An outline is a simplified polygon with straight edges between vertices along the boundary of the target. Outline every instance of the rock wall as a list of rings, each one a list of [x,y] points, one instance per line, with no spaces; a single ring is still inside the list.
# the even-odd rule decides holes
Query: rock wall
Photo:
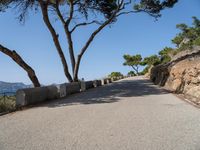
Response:
[[[181,54],[181,56],[177,57],[172,61],[168,63],[163,65],[159,65],[153,68],[152,68],[150,77],[153,82],[158,85],[163,86],[169,90],[174,91],[174,92],[183,94],[188,97],[195,102],[199,104],[200,104],[200,47],[195,47],[195,49],[191,51],[191,50],[184,54]]]

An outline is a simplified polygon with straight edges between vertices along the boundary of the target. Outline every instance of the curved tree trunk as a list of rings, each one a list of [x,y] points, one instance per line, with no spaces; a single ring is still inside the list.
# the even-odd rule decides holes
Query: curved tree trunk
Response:
[[[38,79],[36,75],[34,70],[25,62],[17,52],[13,50],[14,51],[7,49],[9,48],[3,47],[5,46],[0,45],[0,51],[11,58],[21,67],[27,72],[28,76],[32,82],[35,88],[36,87],[40,87],[40,84]]]
[[[136,66],[136,68],[133,66],[131,66],[136,73],[137,77],[139,75],[138,66]]]
[[[63,67],[65,75],[67,78],[69,82],[73,82],[73,80],[69,72],[67,62],[62,49],[58,38],[58,35],[55,30],[51,24],[50,19],[49,21],[48,10],[48,2],[45,2],[41,0],[39,1],[40,3],[40,5],[43,17],[44,23],[45,23],[47,27],[50,32],[53,39],[54,44],[60,57]]]

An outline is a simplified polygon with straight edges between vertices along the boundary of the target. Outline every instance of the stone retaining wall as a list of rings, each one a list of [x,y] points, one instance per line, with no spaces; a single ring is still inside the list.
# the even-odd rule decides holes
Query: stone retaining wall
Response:
[[[200,105],[200,47],[198,51],[198,49],[194,50],[195,51],[190,54],[186,53],[185,55],[180,55],[183,57],[178,57],[178,58],[166,64],[157,66],[152,68],[150,77],[153,82],[161,86],[165,86],[167,89],[176,93],[184,94],[186,97],[190,97],[190,99],[199,105]]]

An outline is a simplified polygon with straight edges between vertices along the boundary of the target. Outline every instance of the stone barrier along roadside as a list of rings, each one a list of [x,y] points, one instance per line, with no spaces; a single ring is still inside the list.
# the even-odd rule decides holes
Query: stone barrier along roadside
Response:
[[[75,82],[71,83],[66,83],[66,95],[68,95],[78,93],[81,91],[81,84],[78,82]]]
[[[86,91],[86,86],[85,81],[81,81],[80,84],[81,88],[81,92],[82,92]]]
[[[59,98],[60,94],[59,96],[59,89],[55,86],[48,86],[46,87],[40,87],[36,88],[22,89],[17,91],[16,96],[16,106],[19,107],[20,107],[32,104],[36,104],[36,103],[48,100],[55,99]]]
[[[76,82],[74,83],[65,83],[60,85],[54,86],[50,86],[34,88],[22,89],[17,91],[16,96],[16,106],[19,107],[25,106],[29,105],[34,104],[48,100],[56,99],[64,97],[71,94],[78,93],[80,92],[80,83]]]
[[[93,81],[86,81],[85,83],[86,89],[94,88]]]
[[[117,81],[117,78],[111,78],[111,82]]]
[[[75,83],[65,83],[58,85],[57,86],[59,90],[60,98],[67,97],[65,96],[69,95],[76,93],[79,93],[81,90],[81,83],[77,82],[73,82]]]
[[[101,80],[94,80],[93,82],[93,86],[96,87],[101,86]]]
[[[107,84],[111,83],[111,79],[108,78],[106,79],[92,81],[88,81],[84,82],[85,81],[70,83],[66,83],[58,85],[55,85],[43,87],[34,88],[24,89],[18,90],[16,94],[16,106],[19,107],[25,106],[38,103],[38,102],[42,102],[48,100],[62,98],[75,93],[78,93],[85,90]]]
[[[66,83],[61,84],[57,85],[59,96],[61,98],[66,97],[67,94],[66,89]]]
[[[111,79],[109,78],[106,79],[106,84],[112,83]]]
[[[106,79],[101,79],[101,85],[103,85],[107,84]]]

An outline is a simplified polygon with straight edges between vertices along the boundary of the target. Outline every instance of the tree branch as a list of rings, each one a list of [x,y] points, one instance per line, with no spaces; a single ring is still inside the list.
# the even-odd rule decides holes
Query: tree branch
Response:
[[[99,25],[103,24],[96,20],[92,20],[94,21],[81,23],[75,25],[70,32],[72,33],[73,32],[79,27],[81,26],[85,26],[93,24],[97,24]]]
[[[134,11],[125,11],[120,13],[115,16],[118,17],[122,15],[125,15],[130,14],[143,12],[146,13],[152,17],[153,17],[157,20],[158,17],[160,17],[160,14],[153,14],[147,11],[143,10],[138,10]]]
[[[73,43],[71,33],[69,30],[69,24],[70,22],[73,16],[73,11],[72,13],[73,9],[73,4],[71,3],[72,6],[70,6],[70,16],[69,18],[71,18],[71,19],[68,19],[65,23],[65,21],[64,18],[61,13],[59,8],[59,4],[57,0],[56,5],[57,6],[55,6],[57,14],[61,21],[63,25],[67,39],[68,43],[70,57],[72,68],[72,72],[74,72],[75,65],[76,63],[74,53]]]
[[[27,72],[29,78],[32,82],[35,88],[36,87],[40,87],[40,84],[38,79],[36,75],[34,70],[25,62],[17,52],[13,50],[9,50],[9,49],[5,47],[0,44],[0,51],[11,58],[22,68]]]
[[[81,50],[77,58],[77,62],[75,67],[74,78],[77,79],[78,73],[79,68],[81,59],[83,55],[93,40],[98,33],[105,27],[113,21],[113,20],[116,16],[116,15],[120,10],[124,2],[123,0],[119,3],[117,10],[116,8],[116,11],[111,15],[112,16],[108,19],[100,26],[93,32],[89,38],[86,43]]]
[[[73,0],[69,0],[70,7],[70,11],[69,16],[66,22],[66,26],[70,26],[69,25],[73,17],[74,11],[74,7]]]

